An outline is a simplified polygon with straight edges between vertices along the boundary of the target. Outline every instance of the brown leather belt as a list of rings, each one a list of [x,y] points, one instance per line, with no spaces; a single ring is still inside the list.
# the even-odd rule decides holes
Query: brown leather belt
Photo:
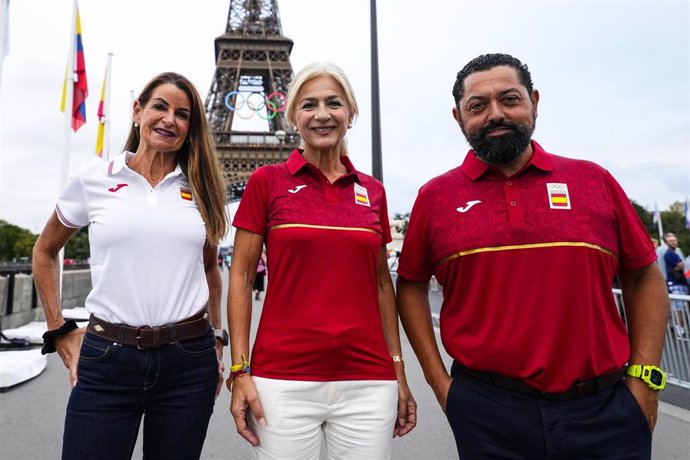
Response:
[[[551,400],[566,400],[573,399],[594,394],[612,387],[623,380],[626,373],[627,365],[609,374],[593,379],[577,383],[564,392],[552,393],[539,390],[518,379],[514,379],[490,372],[480,372],[469,369],[454,360],[451,370],[451,375],[455,375],[456,372],[460,372],[488,384],[501,388],[521,393],[526,395],[538,397]]]
[[[156,326],[152,327],[146,326],[135,327],[123,324],[110,323],[91,315],[87,327],[87,331],[107,340],[124,345],[135,347],[142,350],[156,348],[172,344],[178,341],[196,338],[207,334],[210,330],[207,311],[205,309],[193,316],[182,321],[162,326]]]

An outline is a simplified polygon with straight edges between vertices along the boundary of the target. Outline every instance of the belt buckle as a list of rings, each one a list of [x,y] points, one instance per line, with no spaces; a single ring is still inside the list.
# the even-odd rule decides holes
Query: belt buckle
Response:
[[[144,350],[147,348],[143,348],[141,342],[141,338],[142,338],[141,334],[141,330],[147,327],[145,326],[140,326],[136,328],[136,346],[138,350]]]

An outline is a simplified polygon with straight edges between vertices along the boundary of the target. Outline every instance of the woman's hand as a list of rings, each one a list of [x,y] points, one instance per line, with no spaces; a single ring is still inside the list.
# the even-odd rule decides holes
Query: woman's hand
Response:
[[[413,397],[405,379],[398,379],[398,405],[396,423],[394,429],[393,437],[400,437],[405,435],[415,428],[417,421],[417,404]]]
[[[224,370],[225,368],[223,362],[223,349],[224,345],[216,339],[215,348],[217,357],[218,367],[218,380],[216,389],[216,393],[215,395],[217,399],[223,385],[224,379]]]
[[[69,376],[70,384],[73,388],[77,383],[77,372],[79,357],[84,335],[86,331],[86,327],[75,329],[64,335],[56,337],[54,344],[57,352],[61,358],[64,364],[69,370]]]
[[[252,430],[249,423],[249,419],[250,411],[261,426],[266,426],[266,421],[255,384],[250,374],[245,374],[235,378],[232,383],[230,412],[231,412],[237,428],[237,432],[253,446],[259,445],[259,439]]]

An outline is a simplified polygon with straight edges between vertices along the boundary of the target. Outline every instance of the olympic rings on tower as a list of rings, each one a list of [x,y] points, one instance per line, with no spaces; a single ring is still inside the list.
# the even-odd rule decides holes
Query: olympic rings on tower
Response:
[[[278,113],[286,110],[287,99],[284,93],[280,92],[273,92],[266,96],[259,92],[251,92],[246,98],[244,93],[237,91],[231,91],[226,94],[224,100],[225,106],[231,111],[236,112],[239,117],[243,119],[249,119],[256,113],[263,119],[268,120],[272,120]],[[249,116],[242,116],[239,111],[246,106],[249,110]],[[235,104],[231,105],[231,99],[235,95]],[[262,114],[265,108],[266,115]]]

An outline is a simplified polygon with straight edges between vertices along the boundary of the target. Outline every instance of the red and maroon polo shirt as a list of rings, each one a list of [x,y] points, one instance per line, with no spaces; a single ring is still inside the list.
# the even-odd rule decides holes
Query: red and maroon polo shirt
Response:
[[[356,171],[347,157],[340,157],[348,172],[331,184],[317,167],[305,161],[299,150],[295,150],[285,163],[260,167],[252,174],[233,222],[234,226],[265,236],[269,279],[261,320],[252,353],[252,372],[256,376],[279,379],[324,381],[351,380],[395,380],[395,374],[383,333],[379,310],[377,266],[380,248],[391,240],[385,193],[382,184],[371,177]]]
[[[622,189],[606,170],[591,162],[569,159],[547,153],[533,140],[534,155],[523,170],[509,178],[478,160],[471,150],[462,165],[432,180],[421,188],[413,208],[398,268],[398,275],[413,281],[424,282],[434,275],[443,287],[444,299],[440,315],[441,337],[445,348],[455,360],[474,370],[493,372],[520,379],[541,390],[552,392],[564,391],[575,383],[613,372],[627,362],[630,352],[627,334],[612,293],[612,280],[621,269],[636,269],[657,260],[651,240]]]

